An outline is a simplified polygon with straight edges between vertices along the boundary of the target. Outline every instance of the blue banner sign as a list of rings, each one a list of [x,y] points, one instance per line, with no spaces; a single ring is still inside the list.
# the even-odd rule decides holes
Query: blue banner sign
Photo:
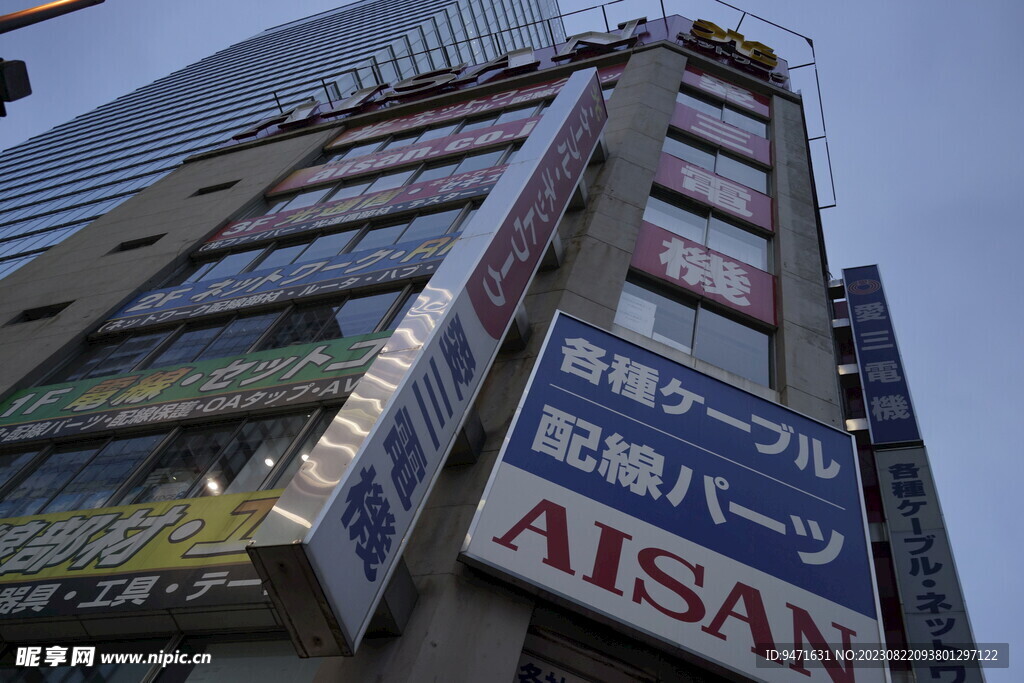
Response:
[[[581,606],[586,613],[604,616],[758,680],[791,681],[794,672],[764,658],[777,644],[801,641],[818,649],[881,642],[857,461],[850,435],[677,363],[561,313],[555,318],[463,549],[463,559]],[[830,662],[827,670],[796,669],[810,680],[854,680],[849,664]],[[882,680],[882,675],[858,671],[858,680]]]
[[[895,334],[878,267],[873,265],[843,270],[853,336],[872,444],[876,445],[919,442],[921,438]]]
[[[385,247],[342,254],[334,257],[299,263],[146,292],[121,309],[99,329],[99,334],[150,326],[283,302],[288,300],[345,291],[351,289],[433,274],[458,237],[457,233],[421,240],[413,240]]]

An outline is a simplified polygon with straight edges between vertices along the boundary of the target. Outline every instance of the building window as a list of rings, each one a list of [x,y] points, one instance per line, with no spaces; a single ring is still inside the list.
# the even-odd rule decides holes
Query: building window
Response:
[[[551,102],[542,103],[498,111],[493,111],[475,118],[459,120],[412,132],[403,131],[394,135],[367,142],[358,143],[331,154],[325,163],[330,164],[382,151],[483,128],[488,126],[506,123],[540,115]]]
[[[677,96],[677,102],[719,119],[726,123],[763,138],[767,138],[768,131],[766,122],[753,116],[747,114],[727,104],[717,102],[691,93],[683,90]]]
[[[136,479],[142,479],[125,494],[117,504],[152,502],[244,492],[260,489],[310,416],[306,413],[247,420],[241,423],[226,424],[182,430],[162,452],[148,471],[139,473]]]
[[[768,240],[725,220],[719,218],[708,209],[696,207],[676,198],[649,196],[643,216],[644,220],[668,231],[753,266],[763,271],[769,272],[769,255]]]
[[[304,262],[331,258],[343,253],[387,246],[397,242],[438,237],[462,228],[474,212],[464,204],[451,209],[413,214],[404,221],[390,225],[372,224],[355,225],[338,232],[309,234],[300,242],[276,242],[240,252],[229,253],[214,260],[196,264],[170,278],[163,286],[167,287],[198,282],[210,282],[220,278]]]
[[[0,454],[0,476],[6,475],[5,484],[0,490],[0,518],[22,516],[254,491],[286,485],[329,425],[337,409],[311,409],[298,413],[220,422],[216,424],[172,428],[140,436],[51,445],[43,457],[38,457],[42,450]]]
[[[0,517],[11,517],[101,507],[108,503],[111,497],[135,466],[145,458],[165,434],[155,434],[149,436],[70,444],[56,448],[0,501]]]
[[[702,302],[696,302],[635,280],[629,280],[624,285],[616,313],[615,323],[762,385],[770,386],[770,336],[766,333],[720,314]]]
[[[430,164],[420,164],[415,167],[389,171],[380,174],[347,179],[335,184],[308,190],[271,199],[265,215],[270,215],[327,202],[335,201],[360,195],[445,177],[452,175],[501,165],[514,152],[515,146],[506,146],[456,157],[450,157],[441,162]]]
[[[750,164],[740,161],[710,147],[691,140],[684,141],[673,137],[666,137],[663,147],[663,151],[685,161],[706,169],[724,177],[742,184],[764,194],[768,193],[768,173]]]
[[[242,315],[223,321],[185,325],[169,330],[96,343],[47,380],[48,384],[61,383],[125,373],[136,370],[170,366],[277,348],[293,344],[330,340],[346,336],[355,336],[383,330],[395,318],[391,310],[400,308],[397,303],[415,295],[412,287],[347,297],[343,300],[319,304],[315,306],[292,306],[284,310],[251,315]]]

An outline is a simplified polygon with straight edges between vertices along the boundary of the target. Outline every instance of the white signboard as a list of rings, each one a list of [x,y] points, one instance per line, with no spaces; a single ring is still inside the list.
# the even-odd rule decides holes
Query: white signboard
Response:
[[[850,435],[702,374],[565,315],[557,315],[464,546],[463,559],[601,619],[615,623],[715,665],[759,680],[843,682],[885,681],[885,668],[841,661],[836,652],[882,642],[856,457]],[[828,652],[824,662],[771,654],[795,650]]]

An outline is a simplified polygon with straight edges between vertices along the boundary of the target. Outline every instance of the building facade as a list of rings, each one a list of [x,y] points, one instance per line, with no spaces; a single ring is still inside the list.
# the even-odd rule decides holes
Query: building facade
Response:
[[[0,278],[15,270],[172,171],[186,156],[218,147],[249,122],[288,109],[312,96],[324,99],[374,82],[387,82],[430,69],[487,60],[519,44],[548,45],[565,37],[560,22],[546,21],[556,14],[555,3],[531,1],[474,3],[446,0],[409,3],[398,0],[366,0],[264,31],[10,149],[0,157],[0,175],[6,180],[0,194]]]
[[[909,643],[885,513],[870,446],[906,446],[914,440],[855,441],[846,428],[861,430],[846,338],[834,332],[843,310],[825,259],[801,101],[788,87],[787,65],[768,46],[707,22],[673,16],[577,35],[551,48],[520,47],[470,67],[443,68],[358,89],[342,101],[315,102],[234,131],[234,144],[204,152],[7,278],[0,331],[0,634],[12,680],[55,680],[82,656],[111,680],[242,680],[523,681],[914,680],[913,668],[779,660],[778,652],[809,647],[842,650]],[[107,653],[159,653],[172,659],[147,664],[101,663]]]

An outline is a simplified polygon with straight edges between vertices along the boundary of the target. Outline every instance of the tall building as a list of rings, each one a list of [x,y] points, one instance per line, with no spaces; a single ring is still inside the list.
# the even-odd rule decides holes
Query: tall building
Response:
[[[427,0],[411,3],[400,0],[363,0],[338,9],[272,28],[234,45],[3,152],[0,167],[0,276],[5,276],[166,175],[187,156],[218,147],[246,123],[294,107],[311,96],[325,99],[374,82],[387,82],[430,69],[486,60],[518,44],[547,45],[564,37],[560,22],[547,22],[555,13],[555,4],[547,0],[523,0],[477,3],[462,0]]]
[[[867,681],[980,680],[979,669],[936,659],[947,644],[968,644],[971,635],[877,270],[857,267],[833,281],[826,261],[800,94],[790,90],[787,63],[766,44],[706,21],[670,16],[599,27],[548,48],[526,44],[483,61],[392,79],[240,126],[226,144],[190,157],[176,170],[6,278],[0,330],[0,632],[6,680],[56,680],[94,670],[108,680],[655,681]],[[848,659],[884,647],[919,647],[934,656],[882,664]],[[112,654],[140,656],[135,663],[104,661]]]

